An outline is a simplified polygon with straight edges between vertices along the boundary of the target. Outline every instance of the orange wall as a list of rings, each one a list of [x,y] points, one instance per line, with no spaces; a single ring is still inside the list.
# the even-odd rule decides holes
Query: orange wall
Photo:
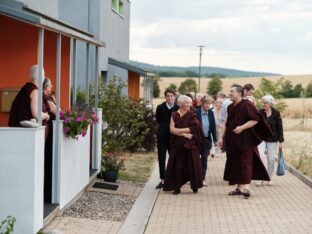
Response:
[[[0,77],[0,90],[4,88],[21,88],[29,79],[28,73],[30,66],[37,63],[38,37],[38,28],[20,21],[4,16],[0,15]],[[69,83],[70,39],[66,37],[62,37],[62,63],[61,80],[62,78],[61,87],[61,106],[66,110],[69,106]],[[44,65],[46,74],[52,81],[55,87],[56,59],[56,34],[45,30],[44,53]],[[8,118],[8,113],[0,113],[0,126],[7,126]],[[1,102],[1,94],[0,96],[0,104]]]
[[[139,100],[140,96],[140,75],[136,73],[129,71],[128,74],[128,94],[129,98],[136,100]]]
[[[38,33],[38,29],[34,27],[10,18],[0,15],[0,52],[0,89],[5,88],[20,88],[28,79],[28,70],[31,65],[36,64],[37,58]],[[0,113],[0,126],[6,126],[8,121],[8,113]]]

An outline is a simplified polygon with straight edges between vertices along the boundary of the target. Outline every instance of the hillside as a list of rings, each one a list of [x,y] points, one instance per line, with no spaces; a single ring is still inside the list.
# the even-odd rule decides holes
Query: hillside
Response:
[[[233,69],[226,68],[212,67],[202,66],[201,71],[202,76],[214,74],[222,74],[226,76],[227,77],[258,77],[269,76],[273,76],[280,75],[278,74],[263,72],[246,71]],[[190,66],[192,67],[187,67],[165,66],[161,66],[144,63],[135,61],[130,61],[130,63],[142,69],[148,70],[156,73],[165,72],[171,72],[182,73],[191,71],[192,72],[198,74],[198,67]],[[196,74],[195,76],[192,77],[196,77]]]

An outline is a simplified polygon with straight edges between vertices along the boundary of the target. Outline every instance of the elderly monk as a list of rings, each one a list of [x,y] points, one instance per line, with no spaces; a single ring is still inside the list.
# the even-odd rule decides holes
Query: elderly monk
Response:
[[[39,69],[39,65],[33,65],[29,71],[30,82],[28,82],[24,85],[15,98],[12,104],[10,112],[9,121],[8,125],[11,127],[21,127],[20,122],[25,120],[29,120],[33,118],[38,119],[38,87]],[[46,122],[50,118],[48,114],[42,112],[42,120]],[[44,69],[42,72],[42,81],[44,80]]]
[[[192,99],[185,95],[180,95],[177,101],[180,107],[178,111],[172,113],[170,125],[171,139],[171,149],[168,164],[166,170],[163,191],[174,191],[173,194],[176,195],[181,192],[180,188],[190,180],[191,187],[194,193],[197,193],[199,188],[203,187],[203,181],[201,171],[200,150],[202,149],[204,142],[204,136],[202,128],[198,119],[193,111],[189,111],[192,104]]]
[[[272,133],[256,108],[250,101],[243,99],[243,87],[237,85],[233,85],[230,92],[230,97],[233,102],[228,108],[228,116],[222,138],[220,140],[221,146],[225,146],[227,157],[224,174],[224,180],[229,181],[230,186],[236,184],[237,186],[235,190],[227,194],[232,195],[242,195],[246,198],[250,198],[249,186],[252,180],[262,180],[269,181],[270,179],[268,174],[259,156],[257,145],[261,142],[261,138],[265,135],[271,135]]]

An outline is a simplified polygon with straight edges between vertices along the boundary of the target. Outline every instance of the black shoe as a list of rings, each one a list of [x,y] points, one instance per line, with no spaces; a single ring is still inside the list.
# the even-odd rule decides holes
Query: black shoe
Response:
[[[242,194],[244,197],[244,198],[248,199],[251,195],[248,189],[244,189],[242,193]]]
[[[243,195],[243,193],[238,189],[236,189],[228,193],[228,195],[232,196],[235,195],[233,196],[238,195]]]
[[[176,189],[173,193],[173,195],[177,195],[181,193],[181,190],[180,189]]]
[[[161,182],[154,188],[159,189],[161,189],[163,187],[163,183]]]
[[[198,191],[198,189],[192,189],[193,191],[193,193],[197,193]]]

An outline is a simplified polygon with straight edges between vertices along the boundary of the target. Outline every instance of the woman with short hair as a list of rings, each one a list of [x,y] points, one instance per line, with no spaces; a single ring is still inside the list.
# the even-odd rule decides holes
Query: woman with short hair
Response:
[[[191,98],[185,95],[180,95],[177,100],[180,107],[177,111],[172,113],[170,124],[171,142],[170,156],[168,162],[166,170],[163,191],[174,191],[173,194],[176,195],[181,192],[181,187],[190,180],[191,188],[195,194],[197,193],[199,188],[203,187],[203,181],[201,171],[200,151],[204,143],[204,134],[200,123],[195,113],[190,110],[192,103]]]
[[[282,119],[279,111],[274,108],[275,100],[272,95],[264,95],[261,100],[263,107],[260,112],[266,120],[271,129],[273,133],[273,136],[265,139],[258,147],[258,148],[262,161],[265,157],[265,151],[267,152],[267,156],[268,168],[267,168],[271,181],[268,182],[268,185],[272,185],[272,179],[275,163],[275,159],[278,148],[282,149],[282,144],[284,141],[283,132],[283,128]],[[259,186],[264,185],[264,181],[260,181],[256,184]]]

